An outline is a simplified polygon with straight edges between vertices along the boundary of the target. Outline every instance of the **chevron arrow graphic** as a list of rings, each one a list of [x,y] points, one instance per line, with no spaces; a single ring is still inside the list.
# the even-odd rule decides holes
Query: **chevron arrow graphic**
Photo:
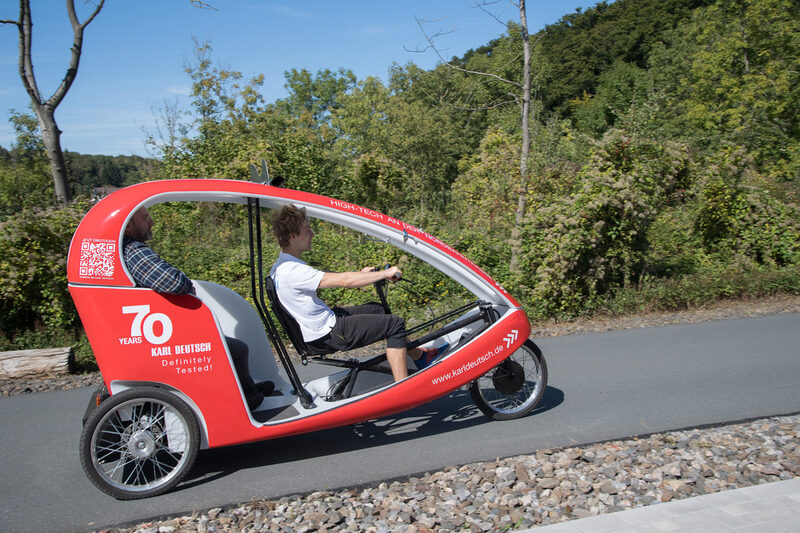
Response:
[[[509,334],[504,337],[504,339],[506,343],[506,347],[508,348],[517,340],[518,336],[518,330],[513,329]]]

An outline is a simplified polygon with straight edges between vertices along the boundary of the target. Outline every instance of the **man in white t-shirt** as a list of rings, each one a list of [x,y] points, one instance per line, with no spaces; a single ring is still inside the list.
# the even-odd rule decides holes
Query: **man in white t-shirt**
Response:
[[[342,351],[350,350],[386,339],[387,343],[386,354],[394,379],[398,381],[408,376],[406,357],[410,356],[418,368],[424,368],[439,356],[445,347],[429,349],[415,348],[411,350],[406,349],[406,333],[404,320],[396,315],[385,314],[381,304],[366,304],[352,307],[332,309],[317,296],[316,290],[320,288],[343,287],[354,288],[363,287],[378,281],[399,279],[402,273],[396,265],[382,271],[367,267],[360,271],[346,272],[324,272],[316,269],[302,261],[301,255],[310,249],[314,235],[304,209],[290,205],[285,207],[273,218],[273,230],[282,251],[271,270],[277,294],[283,306],[298,322],[305,342],[312,347]]]

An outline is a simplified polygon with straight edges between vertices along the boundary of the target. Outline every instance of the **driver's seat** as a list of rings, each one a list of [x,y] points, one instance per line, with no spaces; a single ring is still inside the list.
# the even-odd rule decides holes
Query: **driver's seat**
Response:
[[[304,364],[310,356],[317,356],[326,355],[336,352],[332,349],[326,350],[310,346],[304,341],[300,327],[295,319],[285,308],[280,301],[276,289],[274,279],[270,276],[265,277],[265,288],[272,310],[298,353],[301,357]]]

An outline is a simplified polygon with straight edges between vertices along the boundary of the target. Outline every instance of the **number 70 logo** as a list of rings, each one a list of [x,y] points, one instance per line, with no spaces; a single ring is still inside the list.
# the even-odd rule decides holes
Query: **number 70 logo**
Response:
[[[168,341],[171,337],[173,330],[171,319],[165,313],[150,313],[150,305],[135,305],[131,306],[122,306],[122,313],[135,315],[132,323],[130,337],[137,337],[144,336],[145,339],[152,344],[162,344]],[[154,328],[154,323],[161,323],[162,334],[156,334]]]

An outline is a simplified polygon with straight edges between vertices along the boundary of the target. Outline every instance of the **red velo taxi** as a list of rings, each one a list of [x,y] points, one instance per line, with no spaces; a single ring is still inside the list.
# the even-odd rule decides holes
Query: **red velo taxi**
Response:
[[[164,493],[178,484],[192,466],[199,449],[219,447],[303,433],[370,420],[412,408],[467,385],[476,406],[489,417],[500,420],[525,416],[539,403],[547,384],[547,367],[539,349],[529,338],[530,324],[519,303],[478,266],[439,239],[403,221],[357,205],[327,197],[261,183],[232,180],[190,179],[148,182],[124,188],[99,201],[86,215],[73,236],[68,261],[68,285],[103,377],[103,386],[93,395],[86,413],[80,444],[80,459],[89,478],[99,489],[119,499],[136,499]],[[310,219],[346,227],[425,262],[462,285],[475,299],[409,330],[410,347],[450,346],[433,364],[394,383],[382,352],[364,359],[314,352],[303,342],[293,318],[280,306],[262,254],[262,213],[288,204],[304,207]],[[193,280],[196,295],[167,295],[136,286],[122,258],[122,236],[135,210],[164,202],[222,202],[241,205],[248,215],[252,304],[233,290],[209,281]],[[256,382],[273,381],[276,390],[253,412],[248,407],[224,337],[230,336],[248,344],[251,375]],[[288,337],[303,362],[330,366],[329,375],[303,382],[282,338]],[[388,313],[385,282],[374,287]],[[263,237],[273,247],[271,234]]]

